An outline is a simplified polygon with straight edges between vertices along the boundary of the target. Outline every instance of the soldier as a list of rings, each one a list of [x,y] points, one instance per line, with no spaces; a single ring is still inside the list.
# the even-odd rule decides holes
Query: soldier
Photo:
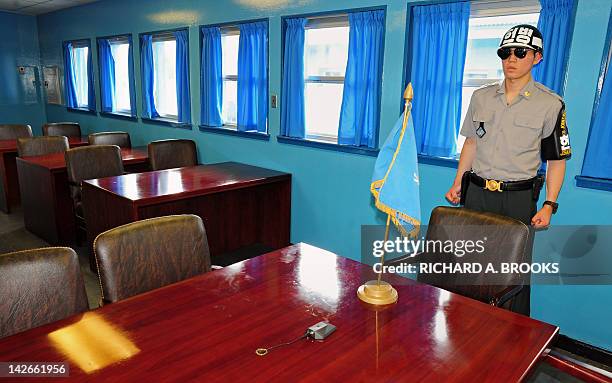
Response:
[[[461,203],[473,210],[486,211],[509,216],[535,228],[547,227],[558,206],[556,201],[563,182],[566,166],[565,161],[571,154],[563,100],[549,89],[533,80],[530,70],[543,59],[543,44],[541,32],[531,25],[519,25],[510,29],[502,38],[497,54],[501,58],[505,81],[484,86],[474,92],[461,130],[466,139],[461,154],[455,180],[445,197],[453,204]],[[546,200],[541,208],[537,209],[538,195],[545,180],[537,174],[542,160],[547,161],[546,184]],[[529,315],[529,288],[526,295],[514,310]]]

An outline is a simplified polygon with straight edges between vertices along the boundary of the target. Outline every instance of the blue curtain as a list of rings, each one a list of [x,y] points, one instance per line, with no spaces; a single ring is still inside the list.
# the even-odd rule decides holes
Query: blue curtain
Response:
[[[129,87],[130,91],[130,95],[131,115],[136,117],[136,97],[134,77],[134,63],[133,54],[132,37],[128,35],[129,50],[128,57]]]
[[[202,29],[201,78],[201,124],[208,126],[223,126],[222,113],[223,81],[222,74],[222,53],[220,27],[210,27]]]
[[[612,78],[608,77],[612,73],[608,67],[599,102],[591,129],[589,135],[584,162],[582,169],[582,175],[590,177],[612,179],[612,161],[610,161],[610,148],[612,144],[612,130],[609,122],[612,115]]]
[[[305,18],[286,19],[287,24],[285,33],[281,108],[281,135],[296,138],[305,138],[305,131],[304,66],[304,47],[305,33],[304,29],[306,22]]]
[[[349,47],[338,133],[338,143],[343,145],[366,146],[374,149],[376,143],[377,126],[379,119],[379,101],[382,66],[384,23],[384,10],[353,13],[349,14]]]
[[[415,6],[413,14],[412,47],[413,53],[410,80],[414,86],[413,118],[416,131],[417,153],[426,155],[448,157],[455,155],[460,122],[463,74],[466,54],[470,7],[469,2],[462,2],[425,6]]]
[[[240,30],[238,56],[237,93],[237,123],[239,131],[256,131],[262,133],[267,131],[268,94],[267,35],[267,22],[256,22],[239,25]]]
[[[152,37],[151,35],[143,35],[141,38],[141,67],[143,102],[143,113],[145,117],[152,118],[160,117],[155,107],[154,94],[154,65],[153,60]]]
[[[75,86],[75,78],[72,65],[72,43],[69,42],[64,44],[64,72],[65,76],[64,81],[65,90],[66,106],[72,108],[76,108],[78,107],[76,91]]]
[[[115,93],[115,64],[111,49],[110,43],[108,39],[100,39],[98,42],[99,62],[100,68],[100,78],[101,100],[101,110],[104,112],[113,112],[115,109],[114,101]]]
[[[542,6],[538,22],[538,28],[541,32],[543,36],[544,52],[544,58],[541,63],[536,66],[533,73],[535,80],[543,84],[560,95],[563,90],[565,75],[565,60],[569,46],[569,39],[573,4],[573,0],[539,0]]]
[[[176,83],[178,114],[178,121],[184,123],[191,123],[191,118],[190,110],[191,108],[190,101],[189,78],[189,53],[188,30],[174,31],[174,35],[176,39]]]
[[[96,104],[94,86],[94,76],[93,63],[92,56],[93,58],[91,47],[88,42],[88,48],[89,46],[87,57],[87,71],[88,93],[88,109],[93,111],[96,110]]]

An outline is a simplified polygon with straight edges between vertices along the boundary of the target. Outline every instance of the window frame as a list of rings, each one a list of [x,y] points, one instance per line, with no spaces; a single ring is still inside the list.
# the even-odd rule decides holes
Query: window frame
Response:
[[[602,56],[598,78],[595,91],[595,98],[592,110],[588,133],[581,167],[580,174],[575,176],[576,186],[586,188],[608,191],[612,191],[612,179],[604,178],[598,178],[583,176],[584,161],[587,153],[591,135],[597,112],[599,108],[600,101],[607,70],[612,63],[612,14],[610,14],[608,24],[605,43]]]
[[[305,30],[312,29],[321,29],[337,27],[350,27],[348,13],[347,13],[328,16],[323,16],[308,18],[305,26]],[[345,76],[306,76],[305,74],[304,79],[305,88],[306,88],[306,84],[339,84],[344,85]],[[335,136],[322,134],[308,134],[308,130],[306,125],[305,139],[309,140],[333,144],[338,144],[338,135],[336,134]],[[348,40],[347,42],[347,50],[348,48]]]
[[[337,136],[335,142],[311,139],[307,136],[304,138],[295,138],[282,135],[280,133],[276,136],[277,142],[292,145],[309,147],[340,152],[376,157],[379,152],[380,134],[382,90],[382,71],[378,80],[381,84],[381,91],[378,96],[379,113],[375,136],[375,148],[361,147],[346,145],[341,145],[337,143]],[[313,20],[326,18],[331,19],[335,16],[345,15],[347,19],[349,14],[359,12],[381,10],[384,12],[384,26],[382,40],[382,51],[384,52],[385,48],[387,28],[387,5],[344,9],[302,14],[296,14],[281,16],[281,60],[280,69],[281,75],[280,84],[283,84],[284,73],[283,69],[284,57],[285,35],[287,27],[286,20],[290,19],[301,18],[312,19],[307,21],[305,29],[308,29],[309,22],[316,22]],[[283,90],[281,85],[279,93],[278,100],[282,100],[282,94]],[[381,63],[384,63],[384,53],[380,56]],[[384,65],[381,66],[384,72]]]
[[[88,73],[87,79],[88,89],[90,88],[94,93],[93,95],[94,105],[89,105],[86,107],[70,107],[66,105],[67,111],[72,112],[82,113],[89,114],[97,114],[97,96],[95,93],[95,66],[93,62],[93,55],[91,47],[91,39],[87,38],[81,39],[75,39],[62,41],[62,56],[63,56],[64,48],[68,43],[71,43],[73,48],[88,47],[88,59],[92,66],[92,73]],[[63,78],[64,83],[66,81],[65,74],[66,68],[64,67]],[[62,94],[65,90],[65,86],[62,90]],[[64,94],[64,99],[68,98]],[[63,62],[64,66],[67,63]],[[62,57],[62,62],[64,60]]]
[[[255,19],[251,19],[210,24],[203,24],[198,26],[199,53],[198,60],[201,64],[202,47],[202,30],[205,28],[216,27],[220,28],[222,36],[224,29],[228,31],[235,30],[239,36],[239,25],[257,22],[265,22],[268,30],[266,45],[267,45],[266,70],[268,74],[268,80],[266,85],[268,89],[268,113],[266,132],[262,133],[250,131],[239,131],[236,124],[229,124],[225,123],[221,126],[217,127],[209,126],[201,123],[201,115],[199,129],[202,132],[226,135],[249,138],[260,140],[269,141],[270,135],[269,131],[270,125],[270,110],[271,108],[270,98],[274,95],[270,93],[270,49],[269,18],[259,18]],[[228,81],[234,81],[234,77],[237,84],[238,79],[236,73],[236,76],[231,75],[226,77]],[[199,73],[200,83],[202,80],[200,67]],[[221,81],[226,82],[225,75]]]
[[[168,126],[176,128],[188,129],[191,130],[192,126],[192,122],[178,122],[178,115],[174,118],[163,116],[152,118],[142,115],[140,115],[140,120],[145,123],[156,125]],[[178,28],[138,33],[138,51],[139,55],[138,60],[139,64],[142,60],[142,53],[140,49],[140,46],[143,36],[148,35],[152,35],[152,42],[155,42],[156,37],[166,38],[171,37],[175,40],[173,33],[179,31],[187,31],[189,39],[189,27],[187,26]],[[144,107],[142,107],[143,99],[142,88],[140,91],[140,98],[139,102],[141,103],[140,113],[143,113]],[[190,60],[188,60],[189,68],[189,74],[191,71],[191,65]],[[190,94],[191,92],[191,75],[189,75],[190,89]],[[189,99],[191,103],[191,93]]]
[[[152,38],[152,44],[155,44],[157,42],[165,42],[174,41],[176,45],[176,38],[173,34],[174,31],[163,31],[155,34],[151,34]],[[177,107],[177,115],[169,114],[161,114],[158,109],[159,118],[157,119],[163,120],[178,121],[178,104]],[[175,89],[177,84],[176,77],[177,73],[175,69]],[[176,50],[175,52],[175,58],[176,56]],[[154,75],[156,75],[155,72],[154,70]],[[175,91],[176,93],[176,88]]]
[[[129,53],[132,57],[132,65],[130,68],[128,62],[128,78],[130,97],[131,110],[125,111],[108,112],[100,110],[99,116],[132,120],[137,120],[137,108],[135,86],[135,58],[134,46],[133,42],[134,40],[132,35],[127,33],[122,34],[107,36],[101,36],[96,38],[96,42],[98,61],[98,76],[101,76],[100,69],[100,54],[98,41],[105,39],[111,41],[111,46],[113,42],[125,41],[129,46]],[[98,91],[100,95],[102,94],[101,85],[101,81],[99,78],[98,85]]]
[[[240,31],[237,24],[233,24],[231,25],[219,27],[221,36],[222,37],[225,35],[236,35],[240,36]],[[228,76],[222,74],[222,80],[224,89],[225,87],[225,81],[232,81],[236,83],[236,87],[237,89],[238,77],[236,72],[236,75],[226,75]],[[230,128],[237,131],[237,123],[224,123],[224,127]],[[223,59],[223,50],[222,52],[222,61]]]

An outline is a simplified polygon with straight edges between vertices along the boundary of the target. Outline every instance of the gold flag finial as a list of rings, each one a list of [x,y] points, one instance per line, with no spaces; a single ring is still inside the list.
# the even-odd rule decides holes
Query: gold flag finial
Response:
[[[407,102],[411,102],[414,96],[414,92],[411,83],[410,83],[406,86],[403,97]]]

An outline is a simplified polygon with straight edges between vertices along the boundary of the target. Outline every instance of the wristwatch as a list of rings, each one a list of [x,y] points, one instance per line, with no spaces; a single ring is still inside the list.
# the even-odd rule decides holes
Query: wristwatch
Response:
[[[542,204],[544,205],[548,205],[552,207],[552,214],[555,214],[557,211],[559,205],[558,204],[558,203],[551,201],[547,200]]]

